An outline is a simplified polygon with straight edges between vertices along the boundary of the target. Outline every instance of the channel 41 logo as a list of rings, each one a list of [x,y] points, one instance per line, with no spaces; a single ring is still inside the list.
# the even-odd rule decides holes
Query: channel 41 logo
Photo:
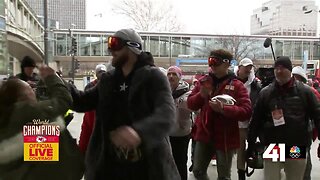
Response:
[[[275,144],[276,143],[271,143],[267,148],[263,154],[263,158],[266,159],[272,159],[272,162],[285,162],[286,159],[305,159],[306,157],[306,147],[304,146],[287,146],[283,143]]]

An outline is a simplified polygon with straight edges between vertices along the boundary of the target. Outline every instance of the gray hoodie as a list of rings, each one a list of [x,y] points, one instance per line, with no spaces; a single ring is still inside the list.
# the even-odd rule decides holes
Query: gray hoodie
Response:
[[[181,136],[185,136],[191,133],[192,122],[191,117],[191,113],[192,111],[187,108],[187,99],[191,91],[189,91],[189,86],[187,82],[181,81],[180,81],[178,86],[172,93],[176,107],[177,120],[176,121],[175,126],[169,136],[173,136],[177,137]]]
[[[251,70],[250,76],[249,74],[248,80],[244,83],[244,87],[245,86],[247,90],[249,95],[250,95],[251,91],[251,85],[253,82],[255,78],[254,69],[253,67]],[[249,120],[245,121],[242,122],[240,121],[237,123],[239,124],[239,128],[248,128],[249,124]],[[235,66],[234,71],[236,75],[237,77],[238,75],[238,71],[239,67],[237,66]]]

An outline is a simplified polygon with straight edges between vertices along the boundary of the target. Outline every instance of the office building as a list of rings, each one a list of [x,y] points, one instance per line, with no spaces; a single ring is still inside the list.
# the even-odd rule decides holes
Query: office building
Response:
[[[52,21],[56,21],[60,29],[67,29],[71,28],[76,29],[85,29],[86,27],[86,0],[47,0],[48,4],[48,18]],[[39,17],[43,17],[43,0],[26,0],[26,1]]]
[[[317,32],[318,28],[317,23],[318,19],[318,8],[313,0],[273,0],[263,3],[261,7],[254,10],[251,19],[251,35],[272,35],[295,36],[318,36],[319,34]],[[309,10],[314,10],[311,12],[306,14],[305,12]]]

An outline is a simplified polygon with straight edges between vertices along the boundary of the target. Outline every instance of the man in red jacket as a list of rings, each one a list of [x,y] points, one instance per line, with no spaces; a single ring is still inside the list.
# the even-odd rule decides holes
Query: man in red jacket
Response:
[[[217,160],[218,179],[230,179],[231,173],[232,158],[239,147],[239,132],[238,121],[244,121],[250,118],[252,113],[251,104],[248,93],[242,82],[236,79],[236,76],[228,70],[230,62],[233,58],[231,53],[222,49],[217,50],[212,50],[208,59],[208,63],[212,70],[212,73],[201,78],[188,98],[188,107],[192,110],[196,111],[201,109],[200,115],[200,119],[197,123],[197,130],[195,135],[196,145],[195,151],[193,172],[197,180],[208,180],[207,168],[213,153],[216,152]],[[212,97],[224,94],[226,94],[234,98],[236,101],[234,105],[228,105],[219,100],[211,100]]]

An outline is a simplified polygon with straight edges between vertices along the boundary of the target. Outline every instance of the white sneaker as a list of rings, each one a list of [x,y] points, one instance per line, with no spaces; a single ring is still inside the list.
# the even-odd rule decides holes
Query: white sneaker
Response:
[[[212,166],[216,166],[217,165],[217,161],[215,160],[211,160],[211,164]]]

